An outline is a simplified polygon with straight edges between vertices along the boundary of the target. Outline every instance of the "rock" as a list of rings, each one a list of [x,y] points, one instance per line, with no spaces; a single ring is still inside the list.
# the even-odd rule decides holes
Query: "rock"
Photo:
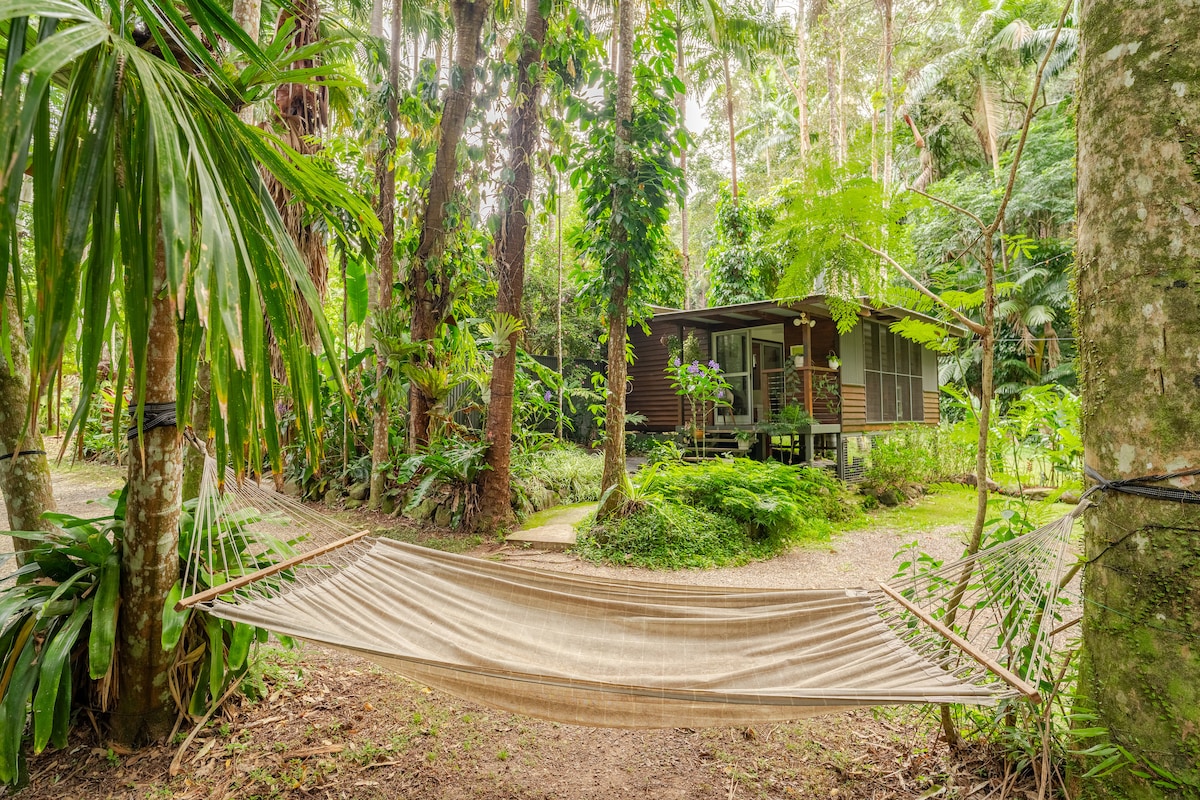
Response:
[[[396,499],[391,496],[385,495],[380,502],[380,509],[382,513],[391,514],[395,512],[397,506]]]
[[[877,497],[880,503],[885,506],[892,507],[898,506],[906,502],[908,499],[903,492],[898,489],[888,488],[877,493]]]
[[[346,500],[343,507],[347,510],[352,510],[357,509],[363,506],[363,501],[350,498]]]
[[[348,491],[348,496],[353,500],[362,501],[366,499],[369,493],[369,481],[351,485]]]
[[[408,512],[408,516],[417,521],[426,521],[433,517],[438,507],[436,501],[431,498],[426,498],[414,508]]]
[[[282,492],[293,497],[301,497],[301,489],[297,482],[290,480],[286,480],[282,486]]]
[[[453,520],[453,513],[452,509],[446,506],[439,506],[434,515],[434,524],[439,527],[450,528]]]

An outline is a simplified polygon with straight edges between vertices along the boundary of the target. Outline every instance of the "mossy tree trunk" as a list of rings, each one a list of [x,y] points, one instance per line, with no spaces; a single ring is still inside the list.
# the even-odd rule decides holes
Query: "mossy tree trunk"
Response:
[[[29,400],[29,362],[22,320],[17,316],[15,303],[11,295],[5,299],[12,369],[0,353],[0,454],[9,456],[0,460],[0,492],[4,497],[10,531],[50,530],[50,525],[40,518],[44,512],[55,510],[51,479],[46,454],[36,452],[44,450],[43,439],[36,423],[25,425]],[[21,552],[30,546],[26,540],[13,538],[14,550]]]
[[[521,318],[528,224],[533,182],[532,158],[538,143],[538,103],[541,83],[540,72],[533,69],[541,59],[547,23],[541,12],[540,0],[526,0],[524,36],[517,66],[516,99],[510,112],[509,127],[510,152],[507,170],[512,177],[503,186],[501,227],[497,248],[497,313]],[[486,432],[488,470],[483,473],[477,526],[492,529],[513,522],[511,499],[511,462],[515,374],[518,332],[514,331],[508,338],[507,349],[495,359],[492,370]]]
[[[1200,466],[1200,82],[1200,16],[1191,2],[1121,4],[1110,0],[1082,0],[1080,26],[1082,47],[1079,84],[1077,280],[1085,462],[1107,479],[1128,478]],[[1081,692],[1111,736],[1144,765],[1154,764],[1196,790],[1200,777],[1200,507],[1107,492],[1085,518],[1086,567]],[[1085,794],[1095,798],[1160,798],[1192,796],[1182,789],[1155,786],[1124,769],[1103,780],[1085,782]],[[1174,482],[1196,489],[1195,477]]]
[[[129,745],[162,740],[169,733],[175,716],[167,679],[172,657],[161,645],[162,609],[167,595],[178,577],[178,528],[181,506],[182,474],[182,441],[176,426],[163,426],[144,432],[140,449],[137,439],[130,442],[126,523],[121,562],[120,607],[118,622],[118,704],[111,723],[116,740]],[[177,321],[170,292],[166,291],[166,266],[160,241],[155,259],[153,303],[149,321],[148,350],[144,358],[135,351],[132,363],[134,386],[140,375],[144,377],[146,403],[175,402],[177,389],[176,370],[178,346]]]

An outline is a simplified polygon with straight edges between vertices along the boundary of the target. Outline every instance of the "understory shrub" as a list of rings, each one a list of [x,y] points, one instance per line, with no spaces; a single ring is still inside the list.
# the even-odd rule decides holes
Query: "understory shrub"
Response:
[[[919,487],[948,476],[943,474],[939,457],[939,429],[916,425],[898,428],[893,433],[872,437],[868,465],[863,474],[862,488],[865,493],[888,505],[896,505],[907,497],[920,493]]]
[[[817,468],[787,466],[773,462],[721,458],[695,465],[663,463],[641,473],[641,481],[624,511],[594,524],[580,538],[576,550],[587,559],[659,569],[704,568],[741,564],[774,556],[800,541],[828,538],[834,522],[852,517],[858,511],[846,500],[843,486],[829,473]]]
[[[603,456],[570,446],[555,446],[543,450],[514,452],[512,459],[512,496],[514,510],[522,517],[558,505],[595,501],[599,499],[603,464]]]
[[[720,458],[694,465],[686,464],[663,465],[655,477],[652,490],[667,500],[695,508],[702,508],[728,517],[743,525],[751,536],[781,536],[795,539],[823,537],[830,532],[830,522],[848,519],[857,512],[846,499],[843,485],[827,470],[740,458]]]
[[[646,503],[628,512],[598,524],[581,537],[576,547],[578,554],[591,560],[658,569],[708,568],[737,565],[772,556],[778,551],[775,540],[759,539],[747,535],[745,528],[724,515],[661,500]]]

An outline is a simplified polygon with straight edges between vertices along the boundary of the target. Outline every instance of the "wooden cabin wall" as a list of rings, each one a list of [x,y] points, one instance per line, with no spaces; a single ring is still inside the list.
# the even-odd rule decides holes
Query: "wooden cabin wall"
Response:
[[[710,340],[709,331],[669,321],[656,322],[651,320],[649,336],[638,326],[630,327],[629,336],[636,358],[627,370],[633,386],[626,398],[627,412],[644,414],[647,418],[646,422],[631,427],[650,432],[672,432],[683,423],[683,399],[676,393],[665,370],[669,361],[668,340],[675,336],[681,344],[689,333],[694,333],[704,359],[709,358]]]

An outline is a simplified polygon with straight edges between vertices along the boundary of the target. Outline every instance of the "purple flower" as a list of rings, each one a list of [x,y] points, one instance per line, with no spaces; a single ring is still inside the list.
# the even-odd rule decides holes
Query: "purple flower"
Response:
[[[709,368],[715,370],[720,370],[720,364],[714,360],[710,360],[708,363]]]
[[[677,367],[681,366],[681,358],[677,357],[673,359],[673,366]]]
[[[553,393],[548,390],[544,394],[544,401],[550,402],[553,398]]]
[[[724,390],[718,390],[715,396],[719,399],[723,399],[725,395],[725,394]]]
[[[695,362],[687,367],[687,373],[695,375],[700,373],[700,367]]]

